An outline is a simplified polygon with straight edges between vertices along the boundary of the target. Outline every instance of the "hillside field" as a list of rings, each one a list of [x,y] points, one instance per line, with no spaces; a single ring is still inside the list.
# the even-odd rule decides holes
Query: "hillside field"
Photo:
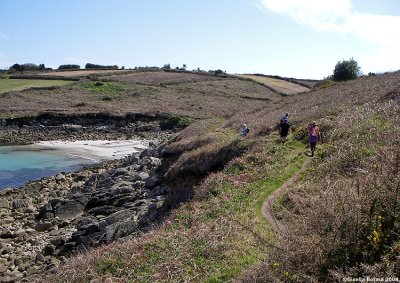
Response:
[[[309,91],[310,89],[299,84],[284,80],[265,76],[255,75],[239,75],[242,77],[251,79],[264,84],[272,88],[281,93],[288,94],[294,94]]]
[[[136,72],[127,74],[94,77],[92,81],[85,78],[75,82],[59,82],[60,87],[49,89],[28,89],[18,92],[8,92],[0,95],[1,102],[0,111],[3,117],[14,116],[34,115],[44,111],[67,113],[105,112],[115,115],[123,115],[127,113],[160,112],[191,116],[196,118],[231,115],[237,111],[251,107],[256,102],[260,105],[264,105],[269,101],[273,101],[281,97],[262,85],[250,81],[246,81],[234,78],[226,78],[214,76],[169,72]],[[45,85],[52,85],[52,81],[45,81],[29,80],[30,84]],[[18,84],[23,84],[24,80],[12,80]],[[6,82],[10,80],[2,80]]]
[[[38,80],[16,79],[11,79],[3,78],[5,79],[0,79],[0,93],[4,93],[14,91],[19,91],[31,88],[39,88],[64,86],[70,84],[71,82],[59,80]]]

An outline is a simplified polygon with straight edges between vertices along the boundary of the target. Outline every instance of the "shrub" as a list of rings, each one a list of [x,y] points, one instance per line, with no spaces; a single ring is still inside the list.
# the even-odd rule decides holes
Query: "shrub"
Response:
[[[360,67],[359,67],[357,62],[352,58],[348,60],[343,60],[338,62],[335,67],[333,75],[333,79],[336,81],[342,81],[355,79],[361,76],[362,73]]]
[[[85,69],[117,69],[120,68],[116,65],[100,65],[89,63],[88,62],[85,66]]]
[[[58,68],[58,70],[71,70],[80,69],[80,66],[75,64],[63,64],[65,65],[60,65]]]

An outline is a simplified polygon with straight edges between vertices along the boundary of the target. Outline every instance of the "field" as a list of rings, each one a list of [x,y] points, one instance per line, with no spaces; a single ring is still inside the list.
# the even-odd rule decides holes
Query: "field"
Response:
[[[71,82],[62,81],[56,80],[35,80],[13,79],[0,79],[0,93],[4,93],[12,91],[19,91],[31,88],[39,88],[64,86],[70,84]]]
[[[251,79],[264,84],[272,88],[281,93],[288,94],[294,94],[309,91],[310,89],[301,85],[291,82],[284,80],[269,77],[265,76],[253,75],[239,75],[242,77]]]
[[[143,73],[127,74],[120,76],[111,76],[98,78],[94,81],[78,81],[51,90],[41,89],[29,89],[16,93],[5,93],[1,95],[0,113],[4,116],[10,116],[33,115],[43,111],[70,113],[97,112],[106,112],[116,115],[132,112],[164,112],[191,116],[196,118],[205,117],[230,115],[250,107],[256,102],[261,106],[280,98],[280,96],[261,85],[254,82],[236,79],[178,73],[158,73],[145,72]],[[167,81],[175,83],[159,84]],[[141,83],[137,82],[140,77]],[[198,81],[192,82],[193,78]],[[104,80],[102,84],[98,82]]]
[[[100,77],[100,79],[105,79],[118,82],[132,82],[143,83],[158,84],[163,83],[186,82],[194,82],[208,80],[214,80],[219,78],[206,74],[203,75],[199,74],[184,73],[174,72],[168,72],[160,71],[158,72],[133,72],[128,74],[105,76],[107,77]]]

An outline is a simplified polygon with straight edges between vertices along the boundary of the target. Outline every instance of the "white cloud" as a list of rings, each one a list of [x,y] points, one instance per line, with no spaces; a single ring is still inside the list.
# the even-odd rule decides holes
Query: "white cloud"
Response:
[[[363,39],[382,45],[391,45],[400,43],[400,29],[397,28],[400,26],[400,16],[378,15],[374,14],[360,13],[354,10],[350,0],[327,0],[323,1],[319,0],[260,0],[260,2],[265,8],[274,12],[284,14],[289,16],[297,22],[301,24],[309,26],[316,30],[322,31],[329,30],[344,33],[352,33]]]
[[[331,31],[344,34],[352,34],[368,43],[373,44],[376,48],[376,52],[372,58],[366,58],[367,65],[375,68],[372,70],[384,70],[384,65],[395,70],[400,68],[400,55],[399,57],[400,43],[400,16],[381,15],[368,13],[361,13],[356,11],[350,0],[259,0],[261,5],[268,10],[288,16],[298,23],[312,28],[318,31]]]
[[[288,15],[296,21],[301,24],[310,26],[317,30],[334,30],[338,28],[344,20],[351,15],[352,6],[350,0],[336,0],[332,1],[310,0],[260,0],[260,2],[265,8],[274,12]]]

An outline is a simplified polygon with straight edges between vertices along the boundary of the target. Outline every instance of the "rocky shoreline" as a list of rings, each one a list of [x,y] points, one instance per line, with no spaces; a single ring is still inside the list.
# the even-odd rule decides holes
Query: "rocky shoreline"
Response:
[[[7,189],[0,191],[0,282],[28,282],[45,271],[62,264],[65,258],[79,251],[114,241],[119,238],[139,232],[166,212],[166,200],[170,189],[163,182],[164,175],[161,168],[161,160],[160,156],[163,146],[161,142],[167,139],[174,131],[179,130],[174,123],[163,123],[169,127],[162,127],[163,122],[151,116],[141,120],[134,116],[128,118],[102,116],[50,117],[30,119],[9,119],[0,121],[0,144],[4,145],[32,143],[38,141],[64,140],[68,141],[106,139],[111,140],[137,138],[152,140],[144,151],[133,154],[120,160],[105,161],[97,165],[84,168],[81,172],[67,173],[63,172],[51,177],[29,182],[18,189]]]
[[[61,173],[56,176],[29,183],[18,189],[7,189],[0,192],[0,212],[1,216],[0,225],[0,282],[9,282],[28,281],[33,276],[58,265],[68,256],[77,251],[84,250],[105,243],[109,243],[119,238],[139,231],[165,212],[164,202],[170,189],[161,183],[162,175],[160,171],[161,162],[159,145],[151,143],[148,149],[120,160],[105,162],[98,166],[90,168],[74,173]]]

